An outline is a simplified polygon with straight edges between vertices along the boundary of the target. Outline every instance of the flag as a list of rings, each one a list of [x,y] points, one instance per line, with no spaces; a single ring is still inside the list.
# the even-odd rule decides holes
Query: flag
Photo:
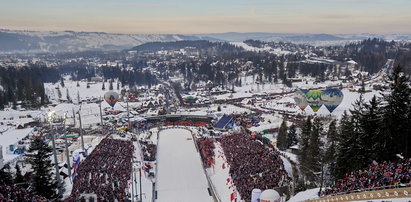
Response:
[[[234,192],[232,192],[230,196],[230,201],[236,201],[236,193]]]
[[[76,159],[73,155],[73,179],[74,177],[77,169],[78,169],[80,162],[80,156],[78,155]]]

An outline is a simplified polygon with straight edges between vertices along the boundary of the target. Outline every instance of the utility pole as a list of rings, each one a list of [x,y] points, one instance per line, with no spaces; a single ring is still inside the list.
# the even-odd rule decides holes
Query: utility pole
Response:
[[[133,184],[135,184],[135,191],[136,193],[137,194],[137,183],[136,172],[135,174],[136,170],[133,170]],[[137,202],[138,200],[137,195],[136,195],[135,195],[134,194],[133,199],[135,197],[136,199]],[[134,165],[133,164],[133,169],[135,169]]]
[[[132,194],[131,201],[134,202],[135,195],[134,192],[134,174],[133,176],[134,172],[134,165],[132,164],[133,165],[131,169],[131,176],[132,180],[131,178],[132,182]]]
[[[320,187],[319,194],[320,196],[323,187],[323,183],[324,171],[324,166],[322,161],[321,163],[321,178]]]
[[[80,129],[81,143],[82,149],[84,153],[85,151],[84,142],[83,135],[83,131],[81,117],[81,112],[80,114],[81,110],[81,106],[80,104],[80,108],[78,112],[79,118]]]
[[[100,112],[100,122],[102,130],[101,132],[102,132],[103,135],[104,126],[103,128],[103,123],[102,108],[102,103],[103,101],[101,97],[100,98],[99,106]]]
[[[139,189],[140,195],[139,193],[140,199],[139,201],[142,202],[142,188],[141,177],[142,179],[141,166],[139,169],[139,187],[140,191]]]
[[[75,112],[74,108],[72,108],[73,118],[73,124],[75,128],[76,123],[76,119]]]
[[[49,116],[50,131],[51,141],[52,139],[53,152],[55,167],[56,176],[58,189],[58,195],[60,196],[62,195],[61,184],[61,180],[59,171],[57,155],[55,141],[53,128],[52,124],[53,120],[53,117],[52,117],[54,113],[50,113]]]
[[[67,115],[66,117],[67,113],[68,112],[64,113],[63,129],[63,133],[65,138],[66,156],[67,160],[68,174],[71,181],[71,167],[70,158],[68,146],[67,135],[65,128],[65,126]]]
[[[129,104],[129,91],[127,94],[127,104],[126,102],[127,106],[127,114],[128,118],[127,116],[128,120],[128,127],[127,127],[129,131],[131,129],[130,120]]]

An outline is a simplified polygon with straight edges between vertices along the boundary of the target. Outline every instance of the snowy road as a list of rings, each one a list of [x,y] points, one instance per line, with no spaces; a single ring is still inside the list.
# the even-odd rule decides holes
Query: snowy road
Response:
[[[156,191],[157,191],[156,202],[189,202],[194,201],[198,202],[213,201],[213,200],[208,191],[208,185],[205,174],[202,167],[200,157],[195,147],[190,131],[183,129],[176,129],[167,129],[160,132],[159,137],[157,161],[158,166]]]

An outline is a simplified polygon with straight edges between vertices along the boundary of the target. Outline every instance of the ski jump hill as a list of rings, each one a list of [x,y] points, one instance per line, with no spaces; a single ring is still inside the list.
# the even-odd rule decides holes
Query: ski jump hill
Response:
[[[203,169],[201,159],[192,136],[191,131],[181,128],[169,128],[159,132],[157,159],[157,172],[155,190],[155,202],[190,202],[194,201],[199,202],[209,202],[214,201],[208,183],[205,173]]]

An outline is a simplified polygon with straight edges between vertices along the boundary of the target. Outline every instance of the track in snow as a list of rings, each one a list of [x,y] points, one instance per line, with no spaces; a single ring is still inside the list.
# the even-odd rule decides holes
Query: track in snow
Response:
[[[174,128],[172,129],[167,129],[160,132],[159,136],[157,160],[158,167],[156,183],[157,197],[156,202],[190,202],[194,201],[199,202],[213,201],[213,200],[208,191],[208,185],[199,154],[196,149],[190,131],[183,129]]]

